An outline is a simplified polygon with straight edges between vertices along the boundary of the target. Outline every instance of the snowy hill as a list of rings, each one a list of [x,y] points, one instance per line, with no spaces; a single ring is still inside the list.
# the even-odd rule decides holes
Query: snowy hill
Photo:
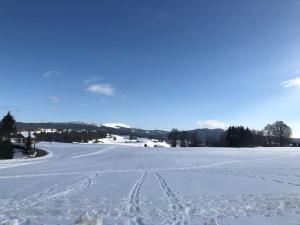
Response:
[[[40,129],[48,129],[63,130],[70,129],[74,131],[80,131],[84,130],[93,131],[98,131],[118,135],[132,135],[138,137],[142,137],[152,139],[167,139],[169,131],[159,130],[150,130],[138,128],[129,125],[124,123],[105,123],[101,125],[96,125],[95,123],[79,122],[73,122],[57,123],[53,122],[45,123],[27,123],[17,122],[17,127],[19,131],[36,131]],[[191,133],[196,132],[199,137],[202,141],[217,141],[221,136],[225,132],[221,129],[197,129],[195,130],[188,130],[187,132]]]
[[[118,129],[121,128],[126,128],[130,129],[131,128],[135,128],[133,127],[132,127],[126,124],[122,123],[106,123],[102,124],[102,126],[112,128]]]

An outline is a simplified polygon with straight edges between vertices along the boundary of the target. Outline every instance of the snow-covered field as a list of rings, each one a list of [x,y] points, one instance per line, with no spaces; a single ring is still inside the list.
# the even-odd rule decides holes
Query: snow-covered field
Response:
[[[202,148],[192,149],[152,148],[144,148],[108,145],[84,145],[49,143],[43,143],[38,146],[52,152],[47,157],[35,159],[17,159],[9,161],[0,161],[0,224],[17,224],[36,225],[83,224],[88,225],[111,224],[158,225],[162,224],[233,225],[300,225],[300,148],[267,148],[245,149]]]

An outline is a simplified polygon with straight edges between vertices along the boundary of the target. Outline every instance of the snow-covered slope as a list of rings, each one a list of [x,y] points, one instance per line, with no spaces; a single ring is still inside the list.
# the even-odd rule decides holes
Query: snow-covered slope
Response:
[[[40,224],[47,225],[59,224],[96,225],[128,224],[143,225],[189,224],[203,225],[300,225],[300,148],[275,148],[242,149],[216,148],[179,149],[167,148],[136,148],[124,146],[104,145],[78,145],[51,143],[42,143],[38,146],[48,150],[52,154],[44,158],[0,161],[0,223],[30,225]]]
[[[101,125],[103,126],[113,128],[117,128],[115,129],[122,128],[135,128],[133,127],[132,127],[126,124],[122,123],[105,123]]]

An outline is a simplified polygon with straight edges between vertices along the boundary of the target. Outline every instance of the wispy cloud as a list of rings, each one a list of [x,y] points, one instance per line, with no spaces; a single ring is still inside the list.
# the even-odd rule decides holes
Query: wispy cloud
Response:
[[[218,128],[222,129],[226,129],[226,124],[224,122],[216,120],[207,120],[203,121],[198,121],[197,123],[201,129],[202,128],[214,129]]]
[[[113,96],[115,91],[115,89],[109,84],[97,84],[93,85],[90,85],[87,89],[87,91],[94,93],[110,96]]]
[[[59,102],[59,98],[55,96],[51,96],[50,99],[52,103],[58,103]]]
[[[104,78],[102,77],[104,76],[91,76],[85,80],[84,83],[87,84],[94,83]]]
[[[44,78],[46,78],[54,76],[60,76],[62,73],[59,71],[53,70],[52,70],[45,72],[43,75]]]
[[[300,77],[296,77],[296,78],[290,80],[284,81],[283,80],[282,84],[285,88],[294,87],[300,88]]]
[[[57,111],[57,107],[56,106],[53,106],[49,109],[52,109],[50,110],[54,112]]]

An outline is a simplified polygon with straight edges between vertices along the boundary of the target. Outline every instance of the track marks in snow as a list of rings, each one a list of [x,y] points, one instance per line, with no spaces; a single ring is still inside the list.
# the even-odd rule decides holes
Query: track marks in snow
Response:
[[[157,172],[155,172],[155,175],[163,192],[166,197],[166,198],[169,203],[170,210],[172,214],[172,218],[166,223],[173,225],[184,225],[188,224],[188,221],[184,218],[186,217],[185,208],[180,202],[177,197],[171,189],[168,184],[166,180]]]
[[[107,147],[102,149],[102,150],[86,154],[75,156],[71,157],[71,159],[74,159],[86,157],[95,155],[102,154],[111,149],[115,148],[114,146],[111,146]]]
[[[142,186],[145,181],[147,176],[147,172],[144,172],[131,189],[129,197],[129,212],[133,217],[129,222],[130,224],[135,225],[143,225],[145,224],[143,221],[141,216],[140,215],[140,211],[141,211],[139,203],[140,201],[140,191]]]
[[[57,184],[40,192],[33,195],[26,199],[24,200],[27,202],[43,202],[59,198],[65,198],[68,196],[76,193],[90,187],[91,186],[95,183],[95,179],[100,175],[96,173],[94,174],[89,176],[74,183],[72,183],[71,179],[68,180],[62,183]]]
[[[274,174],[272,173],[264,173],[264,176],[260,176],[263,174],[256,175],[252,174],[247,174],[239,172],[229,171],[211,170],[206,171],[210,174],[214,174],[219,175],[221,174],[234,176],[239,177],[243,177],[251,179],[257,179],[268,182],[273,182],[280,185],[290,185],[298,187],[300,187],[300,183],[292,182],[288,180],[275,178],[271,177],[274,175],[280,176],[286,178],[290,177],[288,176],[298,177],[299,179],[299,176],[293,175],[289,175],[281,173]]]

